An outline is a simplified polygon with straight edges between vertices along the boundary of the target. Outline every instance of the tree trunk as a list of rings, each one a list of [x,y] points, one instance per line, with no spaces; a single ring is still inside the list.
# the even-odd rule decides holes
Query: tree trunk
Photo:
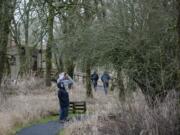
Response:
[[[25,76],[26,70],[26,63],[25,52],[25,48],[20,45],[18,48],[19,57],[20,65],[19,70],[19,74],[22,78],[24,74]]]
[[[11,25],[11,30],[12,36],[16,45],[18,50],[16,51],[18,51],[19,61],[19,69],[18,73],[19,71],[18,75],[23,76],[23,75],[25,72],[25,49],[22,47],[20,37],[20,32],[19,28],[20,30],[19,26],[20,28],[19,24],[18,26],[15,20],[15,16],[14,18],[13,16],[12,23],[14,26],[13,28]]]
[[[63,61],[62,56],[59,56],[59,72],[62,72],[64,69],[64,65]]]
[[[119,90],[119,99],[121,100],[125,100],[125,89],[123,81],[122,71],[120,70],[118,71],[117,72],[117,83]]]
[[[68,75],[72,78],[73,78],[75,65],[73,62],[73,60],[67,60],[66,64],[66,68]]]
[[[25,15],[28,17],[26,17],[27,19],[24,25],[25,35],[25,58],[26,58],[25,62],[26,72],[29,72],[30,68],[30,52],[29,48],[30,50],[29,45],[29,14]]]
[[[51,75],[52,63],[51,58],[52,60],[52,52],[53,36],[53,30],[54,14],[54,10],[52,4],[52,0],[50,2],[49,0],[48,7],[49,14],[48,19],[48,39],[46,51],[46,86],[51,86]]]
[[[30,64],[31,60],[31,55],[29,45],[29,21],[30,11],[32,4],[32,0],[29,0],[28,4],[26,1],[27,0],[24,0],[24,18],[25,16],[24,21],[24,26],[25,42],[25,70],[26,70],[25,72],[29,73],[31,68],[31,62]]]
[[[56,67],[58,71],[58,73],[59,73],[63,72],[64,68],[62,58],[63,57],[56,54],[54,54],[55,62]]]
[[[57,73],[59,73],[55,75],[57,75],[62,72],[64,71],[64,65],[63,61],[62,56],[55,53],[54,52],[55,64],[58,71]],[[58,53],[58,52],[57,51],[57,53]]]
[[[8,38],[10,30],[9,28],[11,21],[14,10],[15,5],[16,1],[8,0],[9,1],[5,0],[2,0],[0,3],[0,86],[1,84],[4,73],[5,64],[6,60],[6,55],[8,40]]]
[[[30,55],[29,51],[30,53],[29,48],[29,10],[26,8],[28,8],[26,3],[24,8],[25,16],[24,28],[25,40],[25,53],[26,61],[25,65],[27,72],[29,72],[30,66]]]
[[[91,85],[91,77],[90,79],[91,73],[91,69],[89,64],[86,64],[86,93],[87,97],[88,97],[92,98],[93,96]]]
[[[177,0],[177,7],[178,13],[177,28],[178,38],[178,42],[176,46],[176,56],[177,68],[176,75],[177,73],[176,80],[176,90],[180,91],[180,0]]]

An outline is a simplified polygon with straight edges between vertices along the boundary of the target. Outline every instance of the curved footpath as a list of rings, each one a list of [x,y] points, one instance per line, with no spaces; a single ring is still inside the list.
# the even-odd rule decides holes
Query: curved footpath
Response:
[[[62,128],[63,128],[63,124],[61,124],[57,121],[51,121],[49,122],[44,124],[40,124],[34,125],[30,127],[25,128],[18,132],[16,135],[57,135]]]
[[[24,128],[17,133],[15,134],[18,135],[58,135],[61,130],[62,129],[64,128],[64,124],[62,122],[62,124],[58,122],[58,120],[54,121],[50,121],[47,123],[42,124],[38,124],[28,127]],[[80,115],[79,116],[75,116],[75,120],[78,121],[82,121],[87,119],[91,117],[92,116]]]

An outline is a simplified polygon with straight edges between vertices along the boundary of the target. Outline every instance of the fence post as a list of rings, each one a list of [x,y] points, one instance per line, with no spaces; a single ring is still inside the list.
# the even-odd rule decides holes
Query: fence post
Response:
[[[73,103],[73,114],[77,113],[76,112],[75,103]]]

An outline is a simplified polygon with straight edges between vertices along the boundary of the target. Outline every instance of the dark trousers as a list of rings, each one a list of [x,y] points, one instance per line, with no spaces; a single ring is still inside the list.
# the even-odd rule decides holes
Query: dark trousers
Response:
[[[109,84],[109,82],[105,81],[103,83],[105,94],[107,95]]]
[[[97,81],[95,80],[92,81],[94,89],[96,90],[97,86]]]
[[[60,120],[66,120],[68,116],[68,113],[69,107],[61,107],[60,110]]]

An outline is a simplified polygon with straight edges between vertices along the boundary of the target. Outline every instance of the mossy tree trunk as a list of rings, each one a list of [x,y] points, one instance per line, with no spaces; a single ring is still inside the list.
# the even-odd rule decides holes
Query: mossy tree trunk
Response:
[[[25,76],[26,74],[26,61],[25,52],[25,48],[24,48],[21,46],[18,47],[19,59],[20,61],[19,74],[22,78],[24,74]]]
[[[60,73],[64,71],[64,66],[62,58],[63,57],[56,54],[54,54],[56,67],[57,67],[58,73]]]
[[[59,60],[58,58],[59,62],[59,72],[62,72],[64,69],[64,65],[63,61],[62,56],[59,56]]]
[[[75,65],[72,59],[68,60],[66,62],[66,68],[68,75],[72,78],[73,78]]]
[[[118,70],[117,73],[117,83],[119,91],[119,99],[121,100],[125,100],[125,89],[123,81],[122,71],[120,70]]]
[[[15,28],[11,27],[12,37],[13,38],[16,45],[17,45],[17,49],[19,50],[17,50],[19,57],[19,70],[18,77],[20,74],[21,78],[25,72],[26,68],[25,67],[25,60],[26,62],[25,57],[25,49],[22,45],[20,39],[20,28],[19,28],[20,26],[16,23],[15,18],[16,17],[13,17],[12,21],[12,25],[13,23],[14,27]]]
[[[176,60],[177,64],[176,79],[176,90],[180,91],[180,0],[177,0],[177,7],[178,13],[177,28],[178,38],[178,42],[176,46]]]
[[[90,64],[87,63],[86,66],[86,70],[85,68],[86,72],[86,93],[87,97],[88,97],[92,98],[93,96],[93,94],[91,86],[91,77],[90,79],[91,73],[91,68]]]
[[[31,60],[31,55],[29,45],[29,24],[30,18],[29,20],[30,15],[30,11],[33,0],[29,0],[28,4],[25,0],[24,3],[24,16],[23,20],[24,22],[24,26],[25,42],[25,66],[24,64],[25,68],[25,72],[29,73],[31,68],[31,62],[30,64]]]
[[[46,86],[51,86],[51,77],[52,61],[52,52],[53,36],[53,30],[54,14],[54,9],[52,5],[52,2],[54,1],[50,0],[49,0],[48,5],[48,13],[49,11],[48,20],[48,39],[46,51]]]
[[[10,30],[9,28],[11,23],[12,16],[13,16],[14,9],[16,2],[17,1],[7,0],[9,1],[5,0],[1,0],[0,5],[0,84],[1,86],[2,79],[4,74],[6,62],[7,61],[6,56],[7,50],[8,38]]]

